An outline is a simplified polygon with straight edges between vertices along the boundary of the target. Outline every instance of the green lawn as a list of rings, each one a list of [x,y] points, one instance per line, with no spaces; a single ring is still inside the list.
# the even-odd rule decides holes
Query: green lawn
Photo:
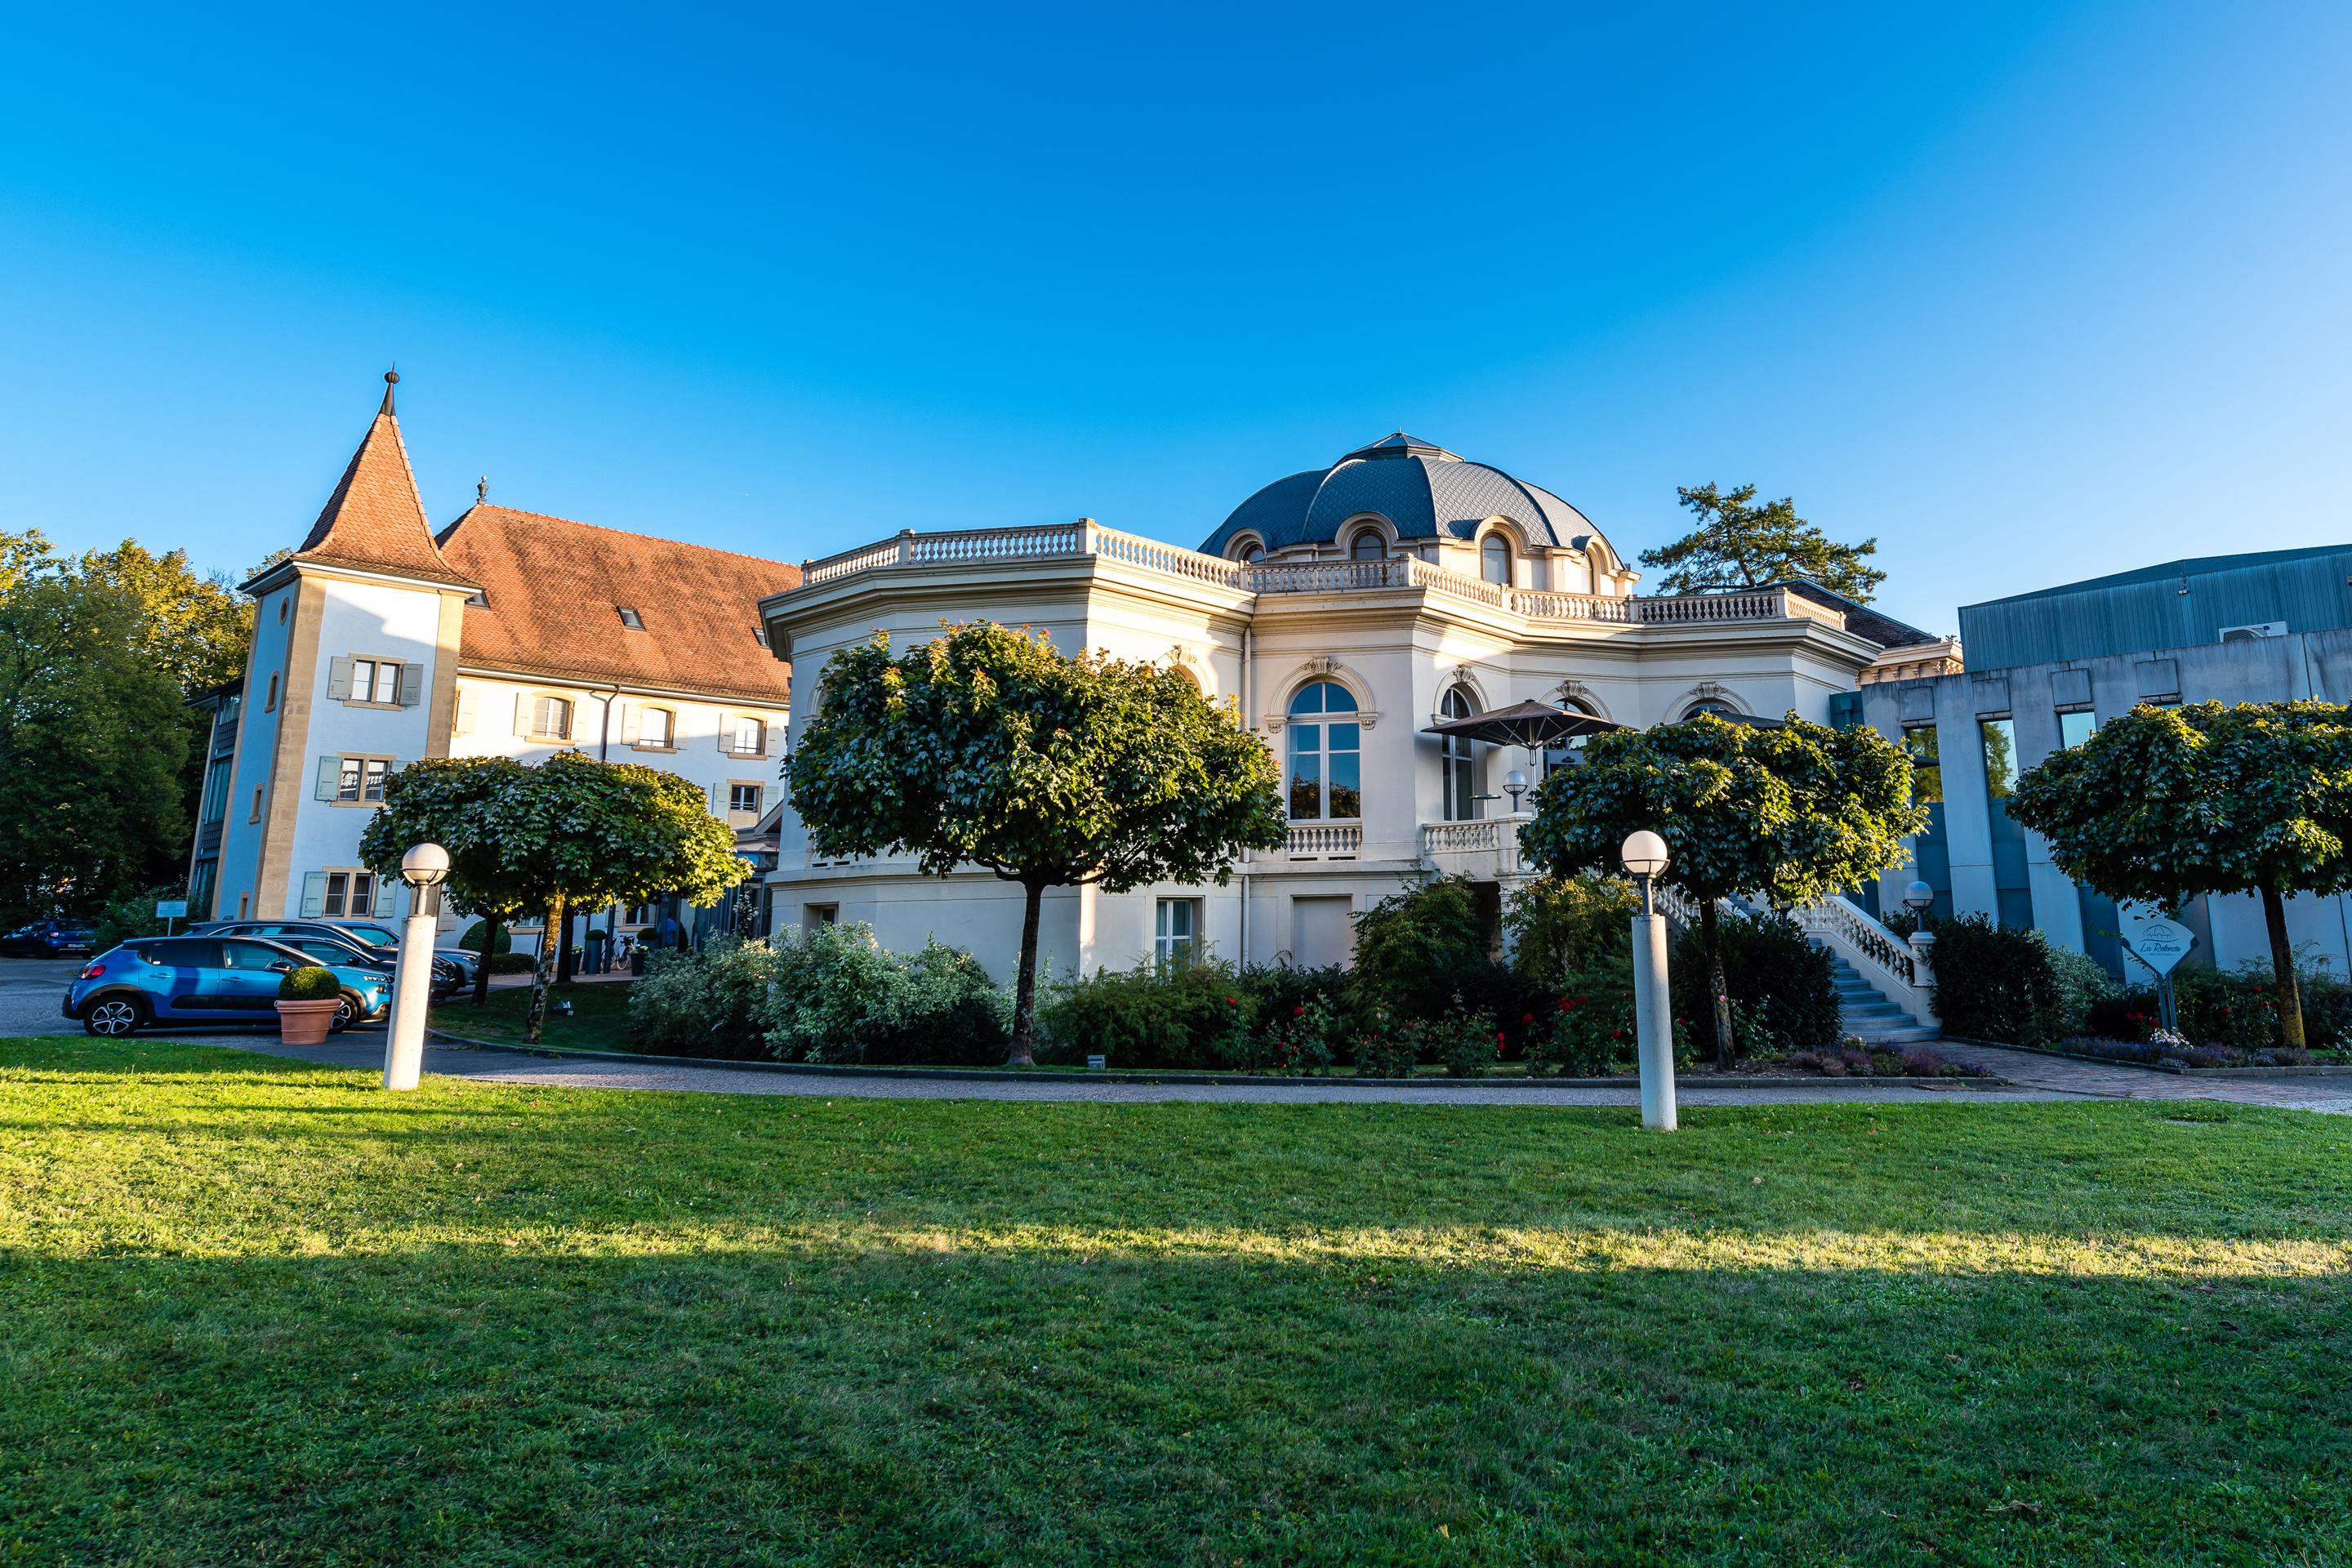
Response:
[[[2339,1563],[2352,1559],[2352,1121],[2292,1113],[2122,1103],[1696,1110],[1677,1137],[1641,1134],[1628,1112],[1407,1107],[1066,1106],[535,1090],[433,1079],[401,1100],[351,1073],[199,1047],[47,1038],[0,1047],[0,1563]]]
[[[573,1002],[575,1015],[568,1019],[549,1015],[543,1021],[541,1044],[551,1047],[615,1051],[634,1049],[628,1030],[627,1007],[630,986],[625,982],[562,984],[551,988],[550,1005],[559,997]],[[475,1008],[468,991],[429,1010],[429,1026],[457,1036],[501,1044],[523,1044],[527,1038],[525,1024],[531,988],[527,985],[490,990],[484,1007]]]

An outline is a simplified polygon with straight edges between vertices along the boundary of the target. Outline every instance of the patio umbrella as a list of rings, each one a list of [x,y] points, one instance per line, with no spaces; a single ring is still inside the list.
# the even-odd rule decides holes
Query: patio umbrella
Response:
[[[1531,700],[1426,726],[1423,732],[1462,737],[1491,743],[1521,745],[1535,751],[1569,739],[1621,730],[1629,726]]]

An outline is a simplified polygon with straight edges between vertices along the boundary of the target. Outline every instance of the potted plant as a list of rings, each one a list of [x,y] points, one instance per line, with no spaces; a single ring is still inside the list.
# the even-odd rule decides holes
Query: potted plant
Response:
[[[342,999],[341,984],[332,971],[313,964],[292,969],[282,976],[276,1007],[281,1021],[281,1040],[289,1045],[316,1045],[324,1041]]]

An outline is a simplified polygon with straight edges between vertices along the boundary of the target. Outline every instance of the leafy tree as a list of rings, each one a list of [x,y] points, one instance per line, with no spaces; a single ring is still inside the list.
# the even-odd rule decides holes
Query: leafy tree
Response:
[[[100,583],[53,570],[38,570],[0,594],[0,910],[7,921],[48,915],[61,907],[89,911],[137,889],[178,879],[187,826],[177,776],[189,743],[180,691],[169,675],[143,657],[144,612],[134,596]]]
[[[38,529],[33,529],[18,533],[0,530],[0,595],[5,595],[34,571],[51,562],[51,545]]]
[[[699,907],[712,904],[748,872],[748,864],[732,853],[733,834],[709,813],[703,790],[685,779],[642,765],[600,762],[567,750],[533,767],[504,759],[429,760],[413,763],[387,781],[385,804],[362,837],[361,857],[382,876],[396,876],[401,857],[415,843],[430,837],[451,851],[453,892],[463,878],[463,913],[544,910],[546,921],[527,1020],[528,1039],[541,1038],[547,994],[569,909],[677,895]]]
[[[942,876],[973,864],[1022,887],[1024,898],[1012,1055],[1016,1065],[1032,1061],[1037,934],[1045,889],[1092,883],[1116,892],[1160,881],[1223,883],[1239,849],[1279,846],[1286,835],[1270,752],[1180,673],[1087,653],[1066,657],[1044,637],[984,622],[947,627],[944,635],[894,659],[886,638],[835,655],[822,677],[819,710],[788,762],[788,781],[813,848],[831,858],[912,852],[925,873]]]
[[[2108,897],[2175,907],[2193,894],[2254,891],[2262,900],[2278,994],[2280,1043],[2299,1049],[2305,1041],[2299,991],[2285,921],[2284,897],[2296,891],[2330,894],[2352,889],[2352,709],[2318,701],[2226,705],[2213,701],[2174,710],[2142,706],[2099,727],[2088,740],[2050,756],[2021,778],[2007,805],[2011,817],[2046,837],[2057,866]]]
[[[1792,497],[1754,506],[1757,488],[1753,483],[1722,493],[1713,481],[1697,488],[1678,487],[1679,503],[1695,514],[1697,526],[1681,538],[1640,555],[1642,564],[1668,570],[1660,588],[1671,595],[1755,587],[1796,578],[1806,579],[1864,605],[1887,574],[1864,563],[1875,551],[1874,537],[1854,546],[1835,542],[1795,512]]]
[[[253,607],[219,574],[198,577],[183,549],[158,556],[127,538],[112,551],[89,551],[79,558],[79,574],[89,580],[105,583],[133,595],[146,613],[141,647],[188,694],[202,691],[235,679],[245,669],[253,623]]]
[[[496,833],[498,803],[522,786],[525,765],[511,758],[425,759],[405,766],[386,779],[383,807],[372,817],[361,841],[361,858],[385,879],[397,878],[400,858],[417,842],[440,842],[452,859],[443,894],[457,913],[479,915],[485,923],[484,962],[476,969],[474,1004],[486,1003],[491,953],[501,950],[504,929],[526,910],[532,889],[520,866],[514,865]]]
[[[1586,742],[1584,765],[1553,771],[1538,790],[1535,819],[1521,834],[1525,853],[1554,876],[1619,869],[1622,839],[1640,828],[1656,831],[1669,846],[1670,862],[1661,879],[1683,889],[1699,907],[1718,1066],[1729,1066],[1735,1045],[1716,900],[1734,893],[1759,893],[1780,908],[1804,904],[1870,880],[1911,858],[1907,837],[1927,826],[1927,812],[1913,803],[1911,762],[1902,748],[1866,727],[1837,731],[1789,715],[1783,728],[1756,729],[1703,712],[1675,724],[1600,735]]]

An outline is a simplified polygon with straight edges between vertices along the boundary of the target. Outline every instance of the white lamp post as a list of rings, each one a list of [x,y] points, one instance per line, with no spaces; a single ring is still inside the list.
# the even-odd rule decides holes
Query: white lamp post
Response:
[[[1915,984],[1923,991],[1933,989],[1935,984],[1932,964],[1932,952],[1937,938],[1926,926],[1927,916],[1934,902],[1935,889],[1925,880],[1914,879],[1906,887],[1902,901],[1917,918],[1917,926],[1906,940],[1915,956]]]
[[[433,941],[438,917],[436,889],[447,875],[450,857],[441,845],[426,842],[413,847],[403,858],[400,876],[413,890],[396,965],[391,1022],[387,1036],[383,1086],[390,1090],[415,1090],[420,1079],[425,1020],[432,982]]]
[[[1643,1126],[1670,1131],[1677,1126],[1673,1051],[1673,1022],[1667,964],[1666,921],[1654,909],[1652,882],[1668,865],[1668,848],[1659,834],[1643,829],[1628,836],[1621,848],[1621,862],[1636,881],[1642,896],[1642,910],[1632,918],[1632,930],[1637,1030],[1637,1053]]]

